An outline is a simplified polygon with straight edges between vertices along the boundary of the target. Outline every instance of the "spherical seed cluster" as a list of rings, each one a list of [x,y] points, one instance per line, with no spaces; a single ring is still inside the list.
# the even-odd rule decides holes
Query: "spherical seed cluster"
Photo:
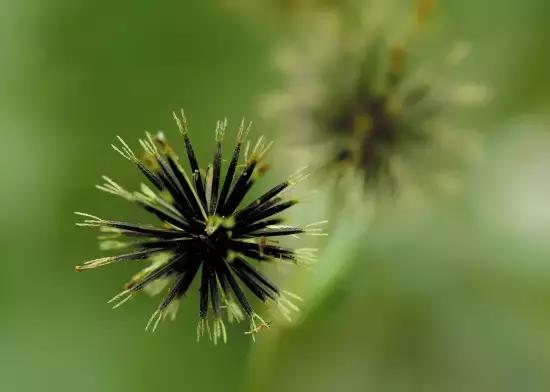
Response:
[[[226,330],[222,317],[225,312],[230,322],[249,318],[251,335],[269,326],[254,310],[243,290],[243,286],[261,301],[275,303],[287,319],[291,310],[299,310],[291,300],[301,300],[296,296],[281,289],[254,266],[250,261],[299,264],[314,262],[314,249],[291,249],[280,245],[274,238],[303,234],[321,234],[317,224],[301,227],[283,225],[279,214],[296,204],[296,200],[285,200],[284,193],[305,176],[301,171],[282,183],[275,186],[250,203],[242,206],[245,197],[258,178],[266,169],[263,159],[270,145],[266,145],[261,137],[252,148],[247,142],[244,163],[238,164],[249,128],[241,124],[238,133],[236,145],[222,182],[222,143],[226,129],[226,122],[217,123],[214,160],[205,173],[201,171],[190,140],[185,116],[182,111],[181,118],[174,115],[183,138],[192,175],[182,167],[177,156],[162,133],[139,141],[144,151],[144,158],[140,160],[120,137],[121,147],[113,146],[122,156],[134,163],[152,185],[153,189],[142,183],[141,192],[129,192],[108,177],[104,177],[105,184],[97,187],[101,190],[122,197],[142,207],[160,220],[160,227],[103,219],[88,214],[78,213],[87,219],[78,225],[97,227],[104,233],[102,249],[128,248],[132,251],[87,262],[76,270],[82,271],[114,263],[136,260],[150,260],[151,264],[133,277],[122,292],[112,299],[118,307],[140,291],[147,289],[157,293],[169,285],[168,292],[146,326],[155,330],[159,322],[168,315],[174,317],[181,297],[187,293],[194,280],[200,280],[200,295],[198,339],[206,333],[216,342],[221,339],[226,342]]]
[[[289,130],[291,137],[306,135],[306,142],[321,149],[317,156],[330,157],[319,164],[327,164],[342,174],[342,170],[358,172],[369,185],[384,183],[392,188],[409,184],[445,188],[454,186],[456,174],[463,165],[476,157],[479,139],[474,131],[459,128],[453,121],[455,113],[468,104],[480,104],[487,96],[485,87],[470,83],[454,82],[449,74],[467,55],[467,45],[461,42],[455,44],[440,66],[431,67],[433,61],[424,59],[412,62],[428,16],[434,4],[434,0],[419,0],[412,11],[401,18],[383,1],[359,2],[344,9],[310,15],[307,26],[279,53],[278,65],[286,82],[283,89],[267,96],[263,104],[263,110],[268,120],[279,124],[278,128]]]

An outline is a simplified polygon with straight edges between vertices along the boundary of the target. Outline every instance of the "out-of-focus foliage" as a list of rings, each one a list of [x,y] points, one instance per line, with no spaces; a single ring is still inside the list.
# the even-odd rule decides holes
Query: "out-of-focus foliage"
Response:
[[[256,121],[255,129],[271,129],[270,138],[278,140],[271,159],[294,165],[305,149],[279,143],[285,131],[262,119],[256,109],[264,93],[283,87],[270,57],[296,31],[307,26],[308,7],[289,18],[282,7],[276,17],[271,6],[257,10],[245,5],[246,17],[228,7],[228,1],[129,2],[24,1],[4,3],[0,16],[2,60],[0,67],[0,124],[2,135],[0,211],[3,265],[0,281],[1,324],[0,387],[5,391],[65,390],[94,391],[209,390],[430,391],[490,390],[497,391],[547,391],[550,387],[550,260],[548,183],[549,113],[550,103],[548,2],[544,0],[514,1],[441,1],[432,22],[436,31],[421,59],[438,61],[456,40],[471,42],[472,56],[453,74],[460,80],[474,80],[491,87],[493,100],[481,110],[460,119],[484,134],[485,158],[464,177],[461,198],[441,199],[430,193],[420,209],[399,205],[370,220],[368,230],[358,236],[355,221],[344,217],[330,223],[333,229],[318,267],[288,277],[297,292],[313,305],[294,327],[264,331],[255,345],[235,329],[228,345],[214,346],[193,343],[195,307],[182,307],[179,319],[154,335],[143,332],[144,316],[155,304],[155,300],[135,302],[116,312],[108,308],[106,291],[118,292],[120,282],[134,269],[125,266],[84,278],[72,271],[74,263],[97,254],[95,241],[74,227],[72,212],[88,204],[103,216],[146,218],[123,203],[109,202],[91,186],[105,173],[116,170],[122,184],[133,183],[141,177],[107,147],[117,133],[129,140],[160,125],[168,135],[176,135],[168,113],[183,106],[191,118],[198,155],[209,156],[213,132],[212,119],[247,117]],[[322,271],[349,256],[348,268],[331,284],[330,295],[312,293],[316,283],[326,287]],[[308,197],[309,216],[317,216],[325,208],[323,198]],[[403,15],[410,11],[412,1],[392,2]]]

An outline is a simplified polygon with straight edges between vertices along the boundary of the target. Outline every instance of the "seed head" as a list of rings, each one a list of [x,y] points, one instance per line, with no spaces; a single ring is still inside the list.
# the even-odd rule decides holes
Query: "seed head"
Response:
[[[190,173],[183,166],[163,134],[149,135],[139,141],[144,151],[143,159],[139,159],[129,146],[119,137],[120,145],[113,145],[114,149],[137,166],[152,186],[141,184],[141,191],[129,192],[108,177],[103,177],[105,182],[98,189],[119,196],[140,206],[159,220],[160,225],[156,226],[104,219],[89,214],[77,213],[87,219],[77,225],[97,227],[103,234],[100,248],[110,250],[125,250],[115,255],[89,261],[77,267],[76,271],[84,271],[109,264],[134,261],[151,263],[127,282],[124,290],[110,301],[118,307],[138,293],[145,290],[156,294],[169,287],[167,293],[145,328],[156,330],[160,321],[169,315],[174,318],[181,298],[187,293],[195,280],[199,281],[199,321],[197,329],[198,339],[206,333],[216,343],[227,339],[223,315],[230,321],[250,320],[250,329],[247,333],[253,336],[270,325],[256,313],[245,292],[245,288],[261,301],[274,303],[287,319],[293,311],[299,310],[293,301],[300,301],[299,297],[285,291],[269,279],[253,264],[270,263],[310,264],[316,256],[312,250],[287,248],[276,241],[279,237],[322,234],[316,224],[303,227],[283,225],[279,214],[296,204],[296,200],[286,199],[286,193],[302,175],[294,176],[272,188],[248,204],[242,203],[251,188],[267,167],[263,160],[270,146],[261,138],[250,149],[250,144],[245,142],[250,126],[242,122],[237,134],[237,142],[222,179],[222,143],[227,127],[227,121],[218,122],[215,132],[215,150],[213,160],[205,172],[201,171],[190,138],[186,119],[182,112],[180,117],[174,115],[184,142]],[[244,162],[239,163],[244,143],[247,147]]]
[[[486,87],[454,81],[451,71],[466,57],[468,45],[457,42],[439,66],[425,56],[420,56],[427,19],[434,6],[434,0],[419,0],[411,11],[402,16],[387,9],[390,2],[380,1],[360,2],[343,10],[309,15],[307,27],[294,36],[292,42],[279,51],[278,64],[285,81],[283,89],[267,96],[263,104],[263,110],[268,120],[275,122],[280,129],[288,130],[295,144],[297,135],[306,135],[302,143],[308,143],[308,150],[316,148],[322,160],[316,163],[320,166],[332,168],[340,176],[350,170],[362,176],[366,185],[390,185],[390,189],[429,180],[421,186],[442,185],[446,178],[455,177],[459,169],[475,157],[479,140],[475,133],[455,125],[456,115],[467,104],[480,104],[487,96]]]

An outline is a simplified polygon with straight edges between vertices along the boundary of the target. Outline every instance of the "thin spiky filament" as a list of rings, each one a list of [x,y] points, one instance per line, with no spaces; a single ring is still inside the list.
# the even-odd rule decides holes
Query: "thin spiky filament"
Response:
[[[122,262],[149,260],[151,264],[132,277],[122,292],[109,301],[116,309],[142,291],[147,290],[156,293],[167,287],[167,293],[147,323],[146,330],[154,331],[168,315],[174,318],[180,300],[189,290],[192,282],[199,281],[199,322],[197,328],[197,339],[206,335],[216,343],[227,341],[227,333],[223,318],[237,322],[249,318],[251,328],[247,333],[252,335],[270,326],[254,310],[244,291],[249,292],[262,301],[273,303],[287,319],[298,308],[290,299],[297,300],[297,296],[289,296],[252,264],[253,261],[278,263],[309,264],[314,261],[314,250],[302,249],[294,250],[281,245],[274,238],[301,235],[322,235],[321,222],[304,226],[283,225],[278,215],[296,204],[297,200],[284,200],[288,190],[308,176],[304,168],[244,206],[243,201],[254,184],[266,171],[264,158],[271,145],[262,136],[253,144],[245,140],[251,126],[242,121],[238,129],[236,145],[223,177],[222,174],[222,145],[227,129],[227,120],[218,122],[215,131],[215,149],[212,161],[203,175],[191,143],[187,121],[182,111],[180,116],[174,114],[180,132],[183,137],[190,175],[183,166],[164,134],[152,135],[148,133],[139,141],[145,156],[141,161],[127,143],[119,137],[120,145],[112,147],[125,158],[135,164],[153,186],[142,184],[139,191],[130,192],[109,177],[103,176],[104,184],[96,186],[102,191],[120,197],[141,207],[156,217],[163,226],[154,226],[104,219],[89,214],[77,213],[85,218],[79,226],[96,227],[104,234],[101,238],[103,249],[128,249],[126,252],[89,261],[76,268],[79,272]],[[239,164],[244,145],[244,161]]]

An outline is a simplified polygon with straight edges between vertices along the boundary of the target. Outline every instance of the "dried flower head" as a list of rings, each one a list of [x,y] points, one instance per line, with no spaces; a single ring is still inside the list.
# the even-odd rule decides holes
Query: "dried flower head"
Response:
[[[316,143],[327,152],[317,156],[332,157],[320,165],[330,163],[331,167],[359,172],[369,184],[383,182],[392,186],[413,183],[421,176],[439,185],[454,175],[455,169],[477,153],[478,138],[475,133],[456,127],[453,123],[453,115],[466,104],[477,104],[486,98],[486,89],[482,86],[454,81],[448,72],[466,57],[468,46],[462,43],[454,46],[444,64],[435,71],[425,66],[429,61],[416,55],[416,45],[435,0],[420,0],[412,12],[405,15],[387,9],[389,3],[381,1],[357,2],[354,13],[348,7],[339,11],[318,13],[316,18],[310,15],[307,24],[279,54],[278,64],[286,81],[284,89],[268,96],[263,104],[263,109],[268,119],[279,123],[279,128],[289,130],[290,135],[306,135],[305,141]]]
[[[119,196],[140,206],[160,220],[160,227],[103,219],[88,214],[76,213],[87,218],[80,226],[98,227],[103,234],[102,249],[117,249],[130,248],[128,252],[87,262],[75,269],[82,271],[118,262],[149,260],[150,264],[131,279],[123,291],[112,299],[116,308],[144,289],[159,294],[165,287],[170,286],[167,294],[147,324],[147,329],[155,330],[159,322],[167,316],[175,317],[180,298],[186,294],[196,277],[200,282],[199,323],[197,329],[198,339],[206,333],[216,342],[221,339],[226,342],[226,331],[222,316],[224,312],[230,321],[250,320],[250,335],[270,326],[254,310],[243,290],[243,285],[261,301],[274,303],[286,318],[299,308],[291,301],[300,301],[299,297],[281,289],[254,266],[250,261],[279,263],[306,264],[314,261],[314,249],[293,250],[279,244],[274,238],[308,233],[313,235],[321,233],[317,224],[301,227],[283,225],[279,214],[296,204],[297,200],[285,200],[284,194],[305,175],[301,171],[266,192],[248,204],[242,205],[246,195],[257,180],[268,168],[263,159],[270,146],[261,137],[253,147],[245,140],[250,127],[242,123],[238,131],[236,146],[222,182],[222,143],[226,129],[226,121],[218,123],[215,133],[216,145],[213,161],[205,173],[201,171],[190,140],[185,116],[182,111],[181,118],[174,115],[183,138],[192,175],[188,175],[162,133],[139,140],[144,152],[144,158],[140,160],[120,137],[121,146],[113,146],[123,157],[135,164],[152,185],[154,190],[142,183],[140,192],[129,192],[109,178],[104,177],[105,184],[97,187],[101,190]],[[246,149],[244,163],[239,164],[241,149]]]

